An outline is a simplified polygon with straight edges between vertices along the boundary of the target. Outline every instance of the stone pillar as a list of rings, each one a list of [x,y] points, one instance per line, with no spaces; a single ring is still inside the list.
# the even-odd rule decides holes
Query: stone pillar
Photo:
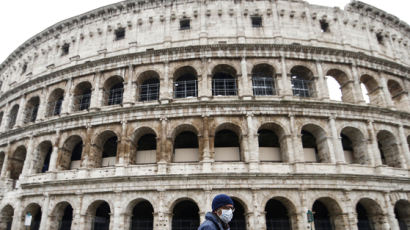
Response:
[[[203,120],[203,128],[202,145],[203,149],[202,164],[202,171],[205,172],[211,172],[211,165],[213,161],[211,158],[210,149],[209,130],[209,117],[208,115],[204,115],[202,116]]]
[[[248,99],[248,100],[251,99],[252,95],[252,84],[249,84],[248,78],[247,65],[246,58],[243,56],[241,60],[241,73],[242,71],[241,79],[242,87],[239,88],[239,92],[240,92],[239,96],[242,96],[245,100]]]
[[[291,141],[293,148],[293,152],[294,162],[302,162],[304,161],[304,157],[303,146],[301,141],[301,137],[299,133],[298,132],[295,122],[295,118],[293,114],[290,114],[289,117],[289,121],[291,132]]]
[[[246,117],[247,119],[248,139],[249,161],[249,171],[252,172],[258,172],[259,170],[259,149],[257,136],[258,136],[254,126],[254,114],[250,113],[247,113]]]
[[[14,212],[12,224],[12,229],[21,230],[24,228],[24,222],[25,214],[22,213],[25,207],[22,207],[22,204],[20,196],[17,200],[16,204],[14,204]]]
[[[282,76],[281,78],[282,84],[283,89],[278,89],[280,90],[279,93],[284,99],[289,99],[293,94],[292,90],[290,74],[289,73],[289,78],[288,75],[287,70],[285,57],[282,54],[281,58]]]
[[[118,166],[123,165],[121,166],[128,165],[130,162],[131,140],[128,138],[127,131],[127,121],[125,120],[123,121],[121,121],[122,126],[121,131],[121,137],[118,137],[119,142],[117,148],[118,149],[117,154],[117,163],[116,165]]]
[[[171,227],[171,222],[169,217],[170,213],[166,209],[164,202],[164,199],[166,191],[164,190],[159,190],[158,195],[158,208],[157,212],[154,213],[154,229],[159,230],[169,230]]]
[[[383,95],[385,99],[386,105],[390,108],[394,108],[394,104],[391,97],[390,93],[388,89],[387,83],[385,77],[381,76],[380,71],[379,74],[378,74],[382,88],[383,92]]]
[[[161,150],[159,162],[157,164],[158,169],[157,170],[158,174],[165,174],[167,171],[167,150],[166,146],[167,138],[167,119],[166,117],[162,117],[160,118],[161,124],[161,129],[160,134],[161,132],[160,140]]]
[[[100,81],[102,77],[102,73],[103,72],[99,71],[98,72],[94,74],[94,79],[93,77],[94,84],[93,91],[92,89],[91,96],[90,107],[90,111],[96,111],[100,110],[102,103],[102,96],[103,90],[104,89],[100,88]]]
[[[6,177],[7,170],[8,166],[8,157],[9,159],[8,155],[9,156],[8,152],[5,152],[5,154],[3,164],[0,170],[1,170],[0,177],[0,179],[4,180]],[[7,149],[9,149],[8,146]]]
[[[20,100],[19,107],[16,119],[16,122],[14,127],[21,127],[23,125],[24,121],[24,117],[25,103],[25,99],[26,95],[23,95]]]
[[[75,194],[77,199],[77,204],[72,207],[73,209],[73,218],[72,222],[71,229],[84,229],[84,226],[82,226],[82,218],[81,213],[83,194],[79,193],[78,193]]]
[[[208,76],[208,64],[210,60],[204,57],[202,57],[201,60],[201,74],[200,79],[198,83],[198,95],[200,99],[200,100],[204,101],[209,100],[209,99],[212,95],[212,85],[210,84],[211,80],[211,76]]]
[[[253,206],[248,206],[252,209],[253,213],[249,221],[250,226],[252,226],[254,227],[250,229],[255,229],[262,230],[266,229],[266,221],[264,209],[264,204],[260,204],[258,201],[258,193],[261,192],[257,189],[252,189],[252,194]],[[250,220],[254,219],[253,220],[253,221]]]
[[[81,159],[81,168],[90,168],[94,167],[95,163],[94,164],[93,160],[95,161],[92,156],[93,156],[92,149],[93,147],[91,142],[92,128],[90,125],[87,125],[86,130],[87,128],[86,136],[86,140],[83,141],[84,145],[84,146]]]
[[[127,77],[127,81],[124,85],[123,101],[124,106],[127,107],[132,106],[135,102],[135,90],[133,86],[133,81],[134,69],[132,65],[130,65],[128,66]]]
[[[244,44],[246,41],[245,30],[244,21],[243,17],[242,10],[244,6],[240,2],[235,4],[236,8],[235,10],[236,12],[236,17],[237,27],[236,31],[237,41],[239,44]]]
[[[363,94],[360,83],[361,84],[358,73],[357,67],[355,62],[353,62],[351,68],[354,87],[353,85],[353,93],[355,94],[356,102],[363,105],[367,103],[365,101],[363,95]]]
[[[317,60],[316,61],[316,65],[318,76],[318,81],[316,85],[318,86],[316,91],[317,93],[317,97],[322,100],[329,100],[329,90],[327,86],[327,82],[326,82],[322,67],[321,62]]]
[[[297,214],[298,218],[296,219],[298,220],[297,223],[298,224],[297,229],[301,230],[304,229],[308,229],[307,226],[309,226],[309,230],[311,225],[310,223],[309,225],[307,218],[307,214],[308,210],[311,210],[311,207],[307,207],[307,203],[306,190],[304,189],[299,189],[299,193],[300,201],[301,206],[299,210],[300,210]],[[313,223],[312,224],[313,226]]]
[[[9,103],[6,103],[3,114],[3,116],[0,123],[0,133],[1,133],[8,129],[6,128],[8,124],[10,111],[9,110]]]
[[[160,94],[159,98],[162,104],[168,104],[171,99],[171,95],[172,89],[169,88],[169,63],[170,62],[166,61],[164,63],[164,75],[161,79],[160,77]]]
[[[34,165],[33,164],[37,161],[33,161],[34,155],[34,154],[38,154],[37,151],[33,151],[33,136],[30,136],[29,139],[27,148],[26,157],[23,167],[20,179],[23,177],[25,177],[33,173],[37,173],[33,170]]]
[[[401,125],[400,123],[399,128],[399,133],[402,150],[404,157],[403,159],[406,161],[405,166],[408,170],[410,167],[410,153],[408,145],[410,144],[410,143],[407,143],[407,141],[404,130],[402,123]]]
[[[369,145],[370,143],[369,150],[369,156],[371,156],[373,158],[374,166],[378,166],[382,165],[381,156],[380,150],[379,150],[377,141],[377,137],[375,133],[373,125],[373,121],[369,120],[368,123],[368,133],[370,134],[370,138]]]
[[[58,147],[60,136],[60,131],[58,130],[57,129],[54,142],[52,152],[50,159],[50,162],[49,171],[57,171],[57,166],[58,152],[59,148]]]
[[[400,230],[397,219],[395,218],[394,207],[394,206],[391,201],[389,194],[389,192],[385,192],[384,194],[385,210],[387,215],[386,217],[388,221],[388,223],[390,227],[389,229],[392,230]]]
[[[48,92],[46,88],[44,86],[41,90],[41,95],[45,95],[40,100],[40,102],[36,121],[41,121],[45,119],[46,115],[47,104]]]
[[[356,212],[356,208],[353,206],[352,205],[352,201],[350,197],[350,191],[345,190],[344,192],[343,190],[344,196],[344,202],[346,206],[346,215],[344,219],[346,220],[346,224],[345,228],[347,229],[354,230],[358,230],[357,227],[357,223],[358,221]]]
[[[42,213],[40,226],[39,230],[47,230],[48,223],[49,209],[49,203],[50,199],[49,194],[44,194],[44,200],[43,204],[41,208]]]
[[[67,81],[65,92],[64,99],[62,103],[61,112],[62,115],[66,115],[72,112],[73,108],[72,102],[73,98],[72,89],[72,78],[69,78],[68,83]]]
[[[205,45],[208,43],[208,39],[207,26],[206,27],[207,21],[206,11],[207,9],[207,4],[204,2],[199,2],[200,6],[199,21],[200,19],[200,35],[199,33],[200,41],[200,45]]]
[[[126,228],[124,228],[125,218],[125,213],[121,212],[124,208],[120,206],[116,206],[114,207],[114,211],[113,215],[111,212],[110,221],[110,229],[115,230],[122,230]],[[116,195],[120,195],[119,193]]]
[[[329,123],[331,131],[333,148],[330,149],[334,149],[334,151],[336,163],[346,163],[344,156],[343,148],[340,135],[338,135],[335,122],[335,118],[334,116],[330,116],[329,119]]]

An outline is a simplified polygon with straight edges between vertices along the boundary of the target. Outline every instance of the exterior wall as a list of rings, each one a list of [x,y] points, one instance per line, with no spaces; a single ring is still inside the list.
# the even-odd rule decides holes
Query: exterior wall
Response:
[[[312,5],[302,1],[198,1],[165,3],[122,2],[92,11],[57,24],[37,35],[37,39],[22,46],[0,66],[0,77],[3,82],[0,95],[0,110],[3,114],[0,126],[0,153],[4,153],[0,177],[0,227],[10,218],[10,206],[13,210],[13,229],[23,229],[24,214],[37,204],[42,210],[41,230],[55,229],[63,206],[69,203],[73,208],[73,229],[91,229],[93,206],[102,200],[110,205],[111,229],[129,229],[133,206],[141,200],[148,200],[154,208],[154,230],[171,230],[173,208],[179,201],[189,199],[197,204],[201,221],[211,206],[212,198],[219,193],[227,193],[242,202],[246,214],[247,230],[266,229],[265,206],[274,197],[286,206],[293,229],[304,229],[308,226],[306,214],[318,199],[328,207],[335,229],[357,230],[356,205],[364,200],[370,210],[375,210],[377,229],[399,229],[394,210],[396,202],[409,200],[410,132],[410,103],[407,93],[410,85],[407,41],[409,37],[408,25],[394,26],[393,22],[404,23],[393,17],[376,16],[385,13],[371,7],[363,14],[361,2],[352,2],[343,10]],[[232,130],[239,138],[240,162],[215,162],[215,140],[217,132],[224,129]],[[174,144],[177,134],[188,130],[197,135],[199,161],[186,163],[173,162]],[[236,96],[212,96],[212,75],[222,65],[231,66],[238,91]],[[259,96],[253,94],[252,69],[261,63],[272,67],[276,95]],[[197,97],[174,98],[174,85],[178,71],[185,66],[193,67],[197,77]],[[258,133],[261,129],[272,130],[279,138],[281,162],[260,161]],[[312,73],[313,97],[293,97],[291,70],[302,65]],[[139,137],[149,133],[156,135],[155,164],[135,164]],[[312,132],[317,141],[320,163],[304,162],[301,130]],[[102,143],[108,132],[118,138],[115,166],[100,167],[102,159]],[[75,109],[75,89],[83,81],[91,84],[91,107],[80,112]],[[108,106],[106,92],[113,76],[124,81],[123,103]],[[65,171],[72,143],[67,143],[75,135],[83,141],[80,168]],[[150,76],[159,78],[160,91],[158,100],[140,101],[141,85]],[[48,115],[47,110],[52,92],[58,88],[65,92],[60,115]],[[40,104],[36,122],[23,122],[27,102],[34,96],[40,96]],[[345,160],[340,133],[347,134],[354,144],[357,162],[350,164]],[[331,101],[325,79],[332,76],[342,85],[342,102]],[[19,180],[9,179],[16,165],[15,151],[23,146],[27,152]],[[46,141],[52,144],[49,172],[39,173],[46,153],[38,147]],[[385,136],[389,137],[386,155],[395,167],[384,164],[378,144]],[[397,81],[402,89],[399,96],[391,95],[387,84],[388,80]],[[10,112],[15,105],[20,105],[15,126],[9,129]],[[359,84],[363,83],[370,89],[371,103],[365,104]],[[251,15],[260,15],[263,19],[263,28],[253,28],[250,19]],[[179,30],[179,20],[185,16],[191,19],[191,30]],[[126,29],[125,39],[115,41],[114,30],[122,27]],[[330,24],[330,32],[321,32],[319,22],[322,18]],[[383,28],[384,44],[378,44],[375,33]],[[61,46],[70,43],[69,55],[61,55]],[[21,74],[23,64],[27,62],[27,71]]]

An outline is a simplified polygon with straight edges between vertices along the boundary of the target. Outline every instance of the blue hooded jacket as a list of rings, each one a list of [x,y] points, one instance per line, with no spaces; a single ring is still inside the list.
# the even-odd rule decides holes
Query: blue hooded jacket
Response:
[[[224,230],[224,229],[221,222],[218,219],[212,212],[207,212],[205,216],[205,221],[199,226],[198,230]]]

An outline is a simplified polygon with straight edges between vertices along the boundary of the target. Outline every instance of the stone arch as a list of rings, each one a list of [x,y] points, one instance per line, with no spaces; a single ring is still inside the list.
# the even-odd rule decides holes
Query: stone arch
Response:
[[[382,164],[384,164],[391,167],[402,167],[402,163],[403,163],[400,155],[399,144],[397,141],[396,137],[390,131],[384,130],[382,130],[377,133],[377,138],[380,154],[381,154]]]
[[[148,101],[157,100],[159,99],[160,87],[160,76],[156,71],[152,70],[148,70],[144,72],[143,72],[138,76],[137,81],[137,95],[139,95],[139,101]]]
[[[297,213],[296,206],[288,198],[284,197],[274,197],[266,202],[265,207],[265,212],[266,228],[267,230],[280,229],[297,229]]]
[[[199,227],[200,223],[200,211],[199,207],[195,201],[189,198],[180,198],[175,201],[172,203],[170,213],[172,213],[172,229],[181,229],[181,227],[191,226],[189,227],[192,229],[196,229]]]
[[[21,225],[23,225],[26,214],[30,213],[32,217],[31,225],[30,226],[30,230],[39,230],[42,220],[42,209],[40,205],[36,203],[30,203],[23,211],[22,215],[21,216]]]
[[[326,163],[330,163],[331,161],[328,142],[327,140],[328,138],[326,133],[324,129],[318,125],[312,124],[307,124],[302,127],[301,132],[302,144],[304,152],[305,161],[312,162]]]
[[[360,83],[364,85],[367,91],[368,96],[371,104],[379,105],[381,106],[385,105],[384,101],[383,92],[379,84],[375,79],[375,78],[369,75],[365,74],[360,77]]]
[[[395,217],[398,223],[399,227],[400,230],[406,230],[410,224],[410,202],[407,200],[401,199],[396,202],[394,208]]]
[[[76,111],[80,111],[89,109],[91,101],[92,92],[93,88],[92,84],[88,81],[83,81],[76,85],[73,92],[74,99],[73,100],[73,110]]]
[[[26,104],[26,107],[24,113],[24,123],[35,122],[37,118],[38,111],[40,103],[40,99],[39,96],[34,96],[30,98]]]
[[[140,228],[145,229],[153,229],[153,222],[154,208],[151,202],[145,199],[141,198],[137,198],[129,203],[126,208],[125,212],[129,218],[126,218],[124,225],[124,229],[138,229]]]
[[[95,167],[100,167],[111,166],[115,165],[116,161],[116,158],[118,151],[119,144],[118,146],[119,138],[120,137],[116,132],[109,130],[105,130],[97,135],[93,142],[93,148],[95,160]]]
[[[214,159],[217,161],[239,161],[243,160],[243,154],[242,133],[241,129],[238,125],[231,123],[227,122],[222,124],[220,124],[215,130],[213,146],[214,144]]]
[[[235,196],[231,196],[232,199],[234,203],[235,212],[234,213],[232,221],[229,224],[232,230],[237,229],[245,230],[249,228],[249,221],[247,221],[247,218],[248,208],[245,202],[239,198]]]
[[[116,75],[109,77],[104,83],[103,87],[104,91],[103,97],[104,105],[113,105],[122,104],[123,100],[124,85],[124,81],[123,77]]]
[[[178,98],[197,97],[198,93],[198,74],[196,70],[191,66],[184,66],[179,68],[174,72],[173,77],[174,84],[173,85],[174,94],[174,98]]]
[[[215,66],[212,70],[212,95],[215,96],[234,96],[238,95],[237,72],[235,68],[230,65],[224,64],[220,64]]]
[[[317,229],[319,225],[322,226],[326,226],[326,229],[343,230],[347,227],[343,218],[343,211],[338,202],[334,199],[330,197],[323,197],[316,199],[312,206],[312,210],[314,214],[314,218],[315,222],[314,223]]]
[[[8,160],[8,169],[10,173],[10,179],[17,180],[19,179],[20,175],[22,172],[25,162],[27,152],[25,146],[21,145],[16,148],[16,149]]]
[[[111,229],[110,226],[111,226],[113,221],[111,220],[110,216],[113,216],[113,206],[108,202],[104,200],[94,200],[88,207],[86,213],[85,230],[90,230],[98,228],[99,229]]]
[[[408,99],[407,94],[404,90],[400,83],[394,80],[391,79],[387,81],[387,86],[390,93],[391,98],[393,102],[398,108],[403,109],[407,108],[410,104],[408,103]]]
[[[50,117],[51,116],[55,116],[60,115],[64,98],[65,91],[61,88],[55,88],[50,94],[48,98],[46,116]]]
[[[383,229],[383,224],[387,223],[387,219],[381,207],[377,202],[372,199],[368,198],[361,198],[357,203],[355,209],[356,207],[356,213],[358,217],[358,221],[357,223],[359,230],[363,227],[367,227],[369,226],[375,229]]]
[[[344,152],[346,164],[347,163],[364,164],[369,165],[371,164],[367,149],[367,141],[362,132],[358,129],[354,127],[347,126],[341,130],[340,135]]]
[[[253,95],[256,96],[276,95],[277,94],[276,90],[275,75],[275,71],[272,65],[263,63],[264,64],[258,64],[253,67],[251,72],[252,80]]]
[[[131,151],[131,163],[135,164],[143,164],[156,163],[160,148],[159,147],[160,143],[159,143],[157,134],[155,130],[149,127],[144,126],[139,128],[135,130],[131,136],[131,143],[133,147]]]
[[[83,150],[85,145],[81,136],[77,135],[70,135],[64,142],[62,146],[59,150],[59,152],[57,162],[57,168],[60,170],[66,170],[78,168],[81,166],[81,162],[83,153]]]
[[[49,170],[51,154],[52,154],[53,148],[51,141],[42,141],[36,148],[34,154],[33,165],[33,169],[34,173],[43,173],[48,171]]]
[[[198,162],[200,158],[201,152],[200,154],[199,143],[198,132],[197,128],[193,125],[189,124],[184,124],[177,126],[174,130],[172,134],[172,147],[173,151],[172,162]]]
[[[14,214],[14,209],[11,204],[7,204],[1,209],[0,216],[0,229],[10,230],[12,229],[12,225]]]
[[[272,161],[287,162],[289,161],[288,156],[288,151],[286,142],[286,138],[285,131],[282,126],[276,123],[271,122],[265,123],[260,126],[258,130],[259,157],[261,161]]]
[[[16,122],[19,109],[19,105],[15,104],[17,105],[14,105],[10,111],[9,115],[8,124],[8,128],[11,129],[15,126]]]
[[[338,69],[329,69],[331,70],[327,71],[326,76],[329,76],[336,80],[339,85],[340,93],[341,91],[341,100],[345,102],[354,102],[354,88],[353,81],[350,80],[346,73]]]
[[[56,205],[51,213],[53,214],[51,215],[50,216],[50,222],[49,227],[50,225],[50,230],[69,229],[70,229],[72,224],[73,218],[73,209],[72,205],[68,202],[67,201],[63,201],[61,202],[60,202]]]
[[[314,78],[313,72],[308,68],[304,66],[300,65],[297,65],[292,67],[290,71],[291,77],[291,82],[293,94],[294,96],[303,97],[312,97],[316,96],[316,94]]]

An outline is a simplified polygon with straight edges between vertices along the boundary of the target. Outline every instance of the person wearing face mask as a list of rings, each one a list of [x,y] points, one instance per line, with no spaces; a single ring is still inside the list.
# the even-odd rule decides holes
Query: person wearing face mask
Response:
[[[205,216],[205,221],[199,226],[198,230],[230,230],[228,223],[232,220],[234,209],[234,204],[232,198],[225,194],[220,194],[215,196],[212,202],[212,212],[208,212]]]

